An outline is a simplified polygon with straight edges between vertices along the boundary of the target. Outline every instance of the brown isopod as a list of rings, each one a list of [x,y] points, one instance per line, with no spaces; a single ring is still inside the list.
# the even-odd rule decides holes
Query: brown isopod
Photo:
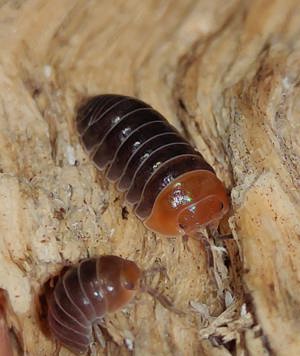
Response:
[[[137,292],[142,291],[147,292],[156,298],[161,304],[179,314],[180,314],[165,297],[149,287],[145,286],[145,275],[134,262],[112,255],[104,255],[99,257],[91,258],[83,260],[75,266],[69,267],[65,273],[59,278],[54,288],[48,297],[48,316],[47,314],[48,325],[53,336],[62,344],[75,353],[79,354],[86,353],[94,339],[94,335],[102,343],[102,338],[99,326],[102,325],[103,319],[107,313],[113,313],[126,305],[133,299]]]
[[[224,185],[217,177],[212,167],[208,164],[200,153],[194,149],[162,115],[147,104],[140,100],[126,96],[107,94],[92,97],[81,106],[78,111],[76,122],[81,141],[88,154],[98,169],[104,172],[108,180],[116,184],[117,190],[126,192],[125,200],[133,206],[136,216],[141,219],[146,227],[151,230],[167,236],[190,235],[203,227],[217,227],[220,221],[229,209],[229,202]]]

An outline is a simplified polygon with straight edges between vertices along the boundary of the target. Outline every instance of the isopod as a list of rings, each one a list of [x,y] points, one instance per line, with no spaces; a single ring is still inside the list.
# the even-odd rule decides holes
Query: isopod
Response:
[[[60,275],[54,287],[48,292],[46,297],[47,303],[47,318],[48,326],[53,336],[58,342],[77,354],[83,354],[87,352],[93,342],[95,337],[100,344],[105,344],[105,342],[100,329],[107,314],[115,312],[128,304],[134,298],[137,293],[146,292],[158,301],[161,305],[180,316],[185,314],[174,307],[172,302],[165,296],[155,289],[151,288],[147,282],[147,276],[165,270],[161,267],[157,266],[146,271],[142,271],[133,261],[112,255],[103,255],[98,257],[88,258],[83,260],[73,266],[69,266],[65,272]]]
[[[141,271],[137,265],[133,262],[116,256],[107,255],[83,260],[78,264],[69,268],[58,280],[49,298],[48,305],[48,324],[51,332],[58,341],[76,354],[86,353],[94,339],[94,334],[99,336],[100,329],[98,327],[106,314],[115,312],[130,302],[141,287]]]
[[[98,169],[103,172],[108,180],[114,183],[119,191],[125,192],[125,201],[132,206],[136,215],[149,230],[168,236],[189,235],[203,227],[218,226],[219,222],[229,209],[229,202],[224,185],[217,177],[212,167],[208,164],[200,153],[185,140],[182,136],[162,115],[149,105],[140,100],[126,96],[109,94],[95,96],[89,99],[79,108],[76,120],[77,129],[82,143],[86,151]]]

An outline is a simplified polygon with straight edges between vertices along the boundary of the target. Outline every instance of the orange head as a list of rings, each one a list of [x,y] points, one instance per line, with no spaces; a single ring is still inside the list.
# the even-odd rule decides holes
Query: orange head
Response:
[[[206,170],[196,170],[184,174],[180,176],[160,192],[155,201],[151,214],[144,222],[147,228],[161,234],[170,236],[188,234],[193,232],[202,227],[212,224],[218,224],[229,208],[229,203],[225,188],[221,181],[217,178],[215,174]]]
[[[140,285],[141,271],[135,263],[129,260],[124,260],[123,263],[122,269],[120,275],[120,280],[121,284],[124,289],[132,291],[136,291],[139,289]]]

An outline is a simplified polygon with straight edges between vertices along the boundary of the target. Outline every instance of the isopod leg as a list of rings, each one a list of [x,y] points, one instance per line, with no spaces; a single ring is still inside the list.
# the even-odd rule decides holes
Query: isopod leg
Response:
[[[188,247],[188,242],[189,236],[185,234],[183,235],[182,236],[182,241],[184,249],[184,250],[188,250],[186,251],[191,252],[191,250],[189,246]]]
[[[146,287],[145,289],[145,293],[146,292],[152,296],[155,299],[164,307],[170,311],[180,316],[184,316],[186,314],[182,311],[181,311],[174,307],[173,303],[165,296],[159,292],[155,289],[153,289],[150,287]]]
[[[54,356],[59,356],[59,354],[61,349],[61,345],[56,339],[55,342],[55,349],[53,355]]]
[[[202,233],[200,232],[196,232],[189,236],[189,237],[197,241],[201,242],[202,245],[204,249],[206,258],[206,262],[208,267],[211,268],[214,266],[214,260],[211,243],[210,244],[209,238]]]
[[[224,248],[216,247],[215,241],[214,240],[208,230],[208,236],[205,236],[203,233],[199,232],[195,232],[191,237],[202,242],[205,252],[208,271],[210,278],[215,281],[217,287],[220,292],[220,294],[222,294],[223,286],[222,279],[220,275],[219,267],[218,262],[219,259],[217,255],[219,250],[221,251],[225,250]]]
[[[150,277],[157,273],[161,273],[166,276],[167,276],[167,272],[165,267],[164,266],[156,265],[158,266],[153,266],[150,268],[144,271],[143,272],[143,278],[146,279],[149,275]]]
[[[227,234],[220,234],[216,226],[211,226],[207,227],[207,232],[210,238],[211,237],[213,239],[217,246],[218,242],[231,239],[233,238],[233,235],[231,233]]]
[[[140,290],[147,293],[153,297],[155,299],[163,306],[167,309],[179,315],[184,315],[184,313],[175,308],[170,300],[162,294],[156,289],[150,287],[148,282],[147,279],[148,276],[158,272],[159,273],[164,273],[166,276],[167,274],[165,267],[161,266],[154,266],[148,270],[143,272],[143,275],[141,279]]]
[[[107,347],[106,346],[106,342],[100,327],[104,325],[104,321],[99,321],[93,325],[93,330],[95,338],[101,346],[103,348]]]
[[[93,343],[91,343],[89,347],[89,351],[88,355],[91,356],[97,356],[97,351],[95,347],[95,344]]]
[[[232,233],[228,233],[230,234],[220,234],[218,237],[218,238],[220,241],[231,240],[233,239],[233,237]]]

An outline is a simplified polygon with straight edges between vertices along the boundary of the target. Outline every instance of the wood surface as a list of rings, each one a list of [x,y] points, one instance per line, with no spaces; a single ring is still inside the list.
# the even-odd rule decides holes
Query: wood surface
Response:
[[[0,1],[0,285],[3,295],[1,325],[8,326],[15,355],[72,355],[66,348],[59,348],[43,330],[40,319],[38,297],[44,283],[64,267],[85,257],[109,253],[132,259],[145,270],[162,265],[167,273],[153,273],[148,283],[173,301],[174,306],[184,312],[184,317],[172,313],[147,294],[140,294],[132,304],[107,318],[106,350],[95,344],[95,354],[120,355],[296,355],[300,354],[300,44],[300,4],[298,0],[173,0],[91,0],[85,1],[63,0]],[[138,97],[153,105],[201,151],[231,192],[232,208],[228,222],[234,238],[212,247],[215,265],[208,267],[205,249],[201,242],[190,240],[185,244],[178,238],[166,238],[147,231],[130,210],[124,211],[123,197],[98,174],[80,146],[74,126],[76,107],[85,96],[102,93],[119,93]],[[225,221],[222,225],[223,232],[230,231]]]

